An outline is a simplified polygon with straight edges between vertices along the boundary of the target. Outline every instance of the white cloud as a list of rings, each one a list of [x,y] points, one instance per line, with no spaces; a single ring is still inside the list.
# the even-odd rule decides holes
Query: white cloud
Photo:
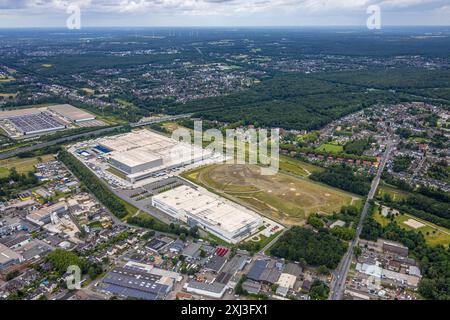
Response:
[[[135,16],[139,15],[197,17],[205,16],[240,17],[271,17],[273,22],[284,15],[321,18],[325,23],[332,23],[327,17],[347,16],[364,21],[367,7],[374,4],[380,5],[382,12],[387,12],[401,16],[410,13],[421,14],[432,13],[438,11],[447,13],[449,0],[0,0],[0,9],[9,9],[12,15],[17,15],[25,17],[29,15],[42,15],[44,21],[46,15],[55,14],[60,14],[65,11],[68,6],[74,4],[79,5],[83,14],[88,14],[92,16],[107,15]]]

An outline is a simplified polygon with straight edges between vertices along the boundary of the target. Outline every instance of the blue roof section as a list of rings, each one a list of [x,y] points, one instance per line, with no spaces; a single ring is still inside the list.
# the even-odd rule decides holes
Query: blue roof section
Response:
[[[158,296],[155,294],[150,292],[146,292],[134,289],[124,287],[112,284],[107,284],[103,289],[117,295],[122,296],[132,297],[137,299],[152,300],[158,300]]]
[[[265,270],[267,265],[267,261],[265,260],[257,260],[252,267],[247,276],[247,278],[257,281],[260,281],[261,276],[264,271]]]
[[[116,268],[107,274],[103,280],[104,290],[120,295],[149,300],[156,300],[159,296],[163,296],[167,293],[169,286],[162,284],[156,283],[161,277],[156,275],[152,275],[134,270],[122,268]]]
[[[94,148],[104,153],[109,153],[113,151],[105,147],[103,147],[99,145],[95,147]]]

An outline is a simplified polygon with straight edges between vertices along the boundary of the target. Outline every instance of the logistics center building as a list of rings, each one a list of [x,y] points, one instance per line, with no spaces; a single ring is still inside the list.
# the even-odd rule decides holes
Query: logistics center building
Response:
[[[191,187],[185,186],[181,186],[157,195],[152,198],[152,205],[161,210],[169,215],[186,223],[191,227],[197,226],[230,243],[238,243],[256,232],[263,224],[262,218],[256,213],[244,207],[219,197],[207,191],[199,191]]]
[[[188,143],[180,142],[168,137],[155,133],[149,130],[138,130],[127,134],[101,139],[97,148],[106,153],[109,160],[110,165],[124,174],[127,180],[133,183],[153,176],[162,171],[181,167],[204,160],[212,156],[212,152],[203,149]]]

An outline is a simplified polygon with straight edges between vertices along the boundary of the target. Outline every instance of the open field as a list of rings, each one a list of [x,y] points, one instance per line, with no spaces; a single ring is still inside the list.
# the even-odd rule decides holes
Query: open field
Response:
[[[248,165],[213,165],[185,173],[184,177],[236,202],[251,208],[272,219],[286,225],[303,225],[307,217],[312,213],[320,212],[330,214],[334,211],[338,211],[343,205],[348,205],[360,198],[338,190],[300,178],[296,178],[282,173],[272,176],[262,176],[259,172],[259,167]]]
[[[280,170],[290,174],[292,174],[303,177],[308,177],[312,172],[319,171],[323,171],[324,169],[320,167],[286,156],[280,155]]]
[[[0,97],[3,98],[11,98],[9,97],[15,98],[17,95],[17,93],[0,93]]]
[[[415,217],[408,214],[400,215],[395,216],[394,220],[403,228],[409,230],[413,230],[417,232],[421,232],[424,236],[427,243],[432,246],[440,245],[447,246],[450,244],[450,230],[443,227],[438,226],[429,222]],[[389,219],[376,212],[374,215],[375,220],[384,226],[389,223]]]
[[[0,78],[0,83],[7,83],[12,82],[16,80],[14,77],[9,77],[7,78]]]
[[[331,143],[327,143],[320,145],[317,149],[317,151],[320,151],[332,153],[341,153],[344,151],[343,146],[330,142]]]
[[[90,88],[82,88],[81,90],[87,94],[94,94],[95,92],[96,91]]]
[[[14,157],[9,159],[0,160],[0,177],[4,177],[9,175],[9,173],[12,168],[16,168],[18,173],[26,173],[34,171],[34,166],[39,163],[39,157],[21,159],[21,158]],[[43,162],[54,160],[53,155],[45,155],[40,157],[42,163]]]
[[[378,191],[378,196],[382,198],[385,194],[389,194],[393,200],[398,201],[404,199],[408,196],[408,192],[404,191],[392,186],[382,183],[379,188]]]

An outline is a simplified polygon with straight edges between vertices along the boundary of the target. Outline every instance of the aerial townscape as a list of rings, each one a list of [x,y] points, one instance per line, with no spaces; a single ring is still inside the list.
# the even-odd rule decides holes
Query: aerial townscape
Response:
[[[191,301],[356,300],[450,300],[450,32],[448,27],[388,27],[375,31],[360,27],[319,28],[187,27],[107,28],[64,29],[0,29],[0,300],[187,300]],[[275,172],[267,172],[276,160]]]

